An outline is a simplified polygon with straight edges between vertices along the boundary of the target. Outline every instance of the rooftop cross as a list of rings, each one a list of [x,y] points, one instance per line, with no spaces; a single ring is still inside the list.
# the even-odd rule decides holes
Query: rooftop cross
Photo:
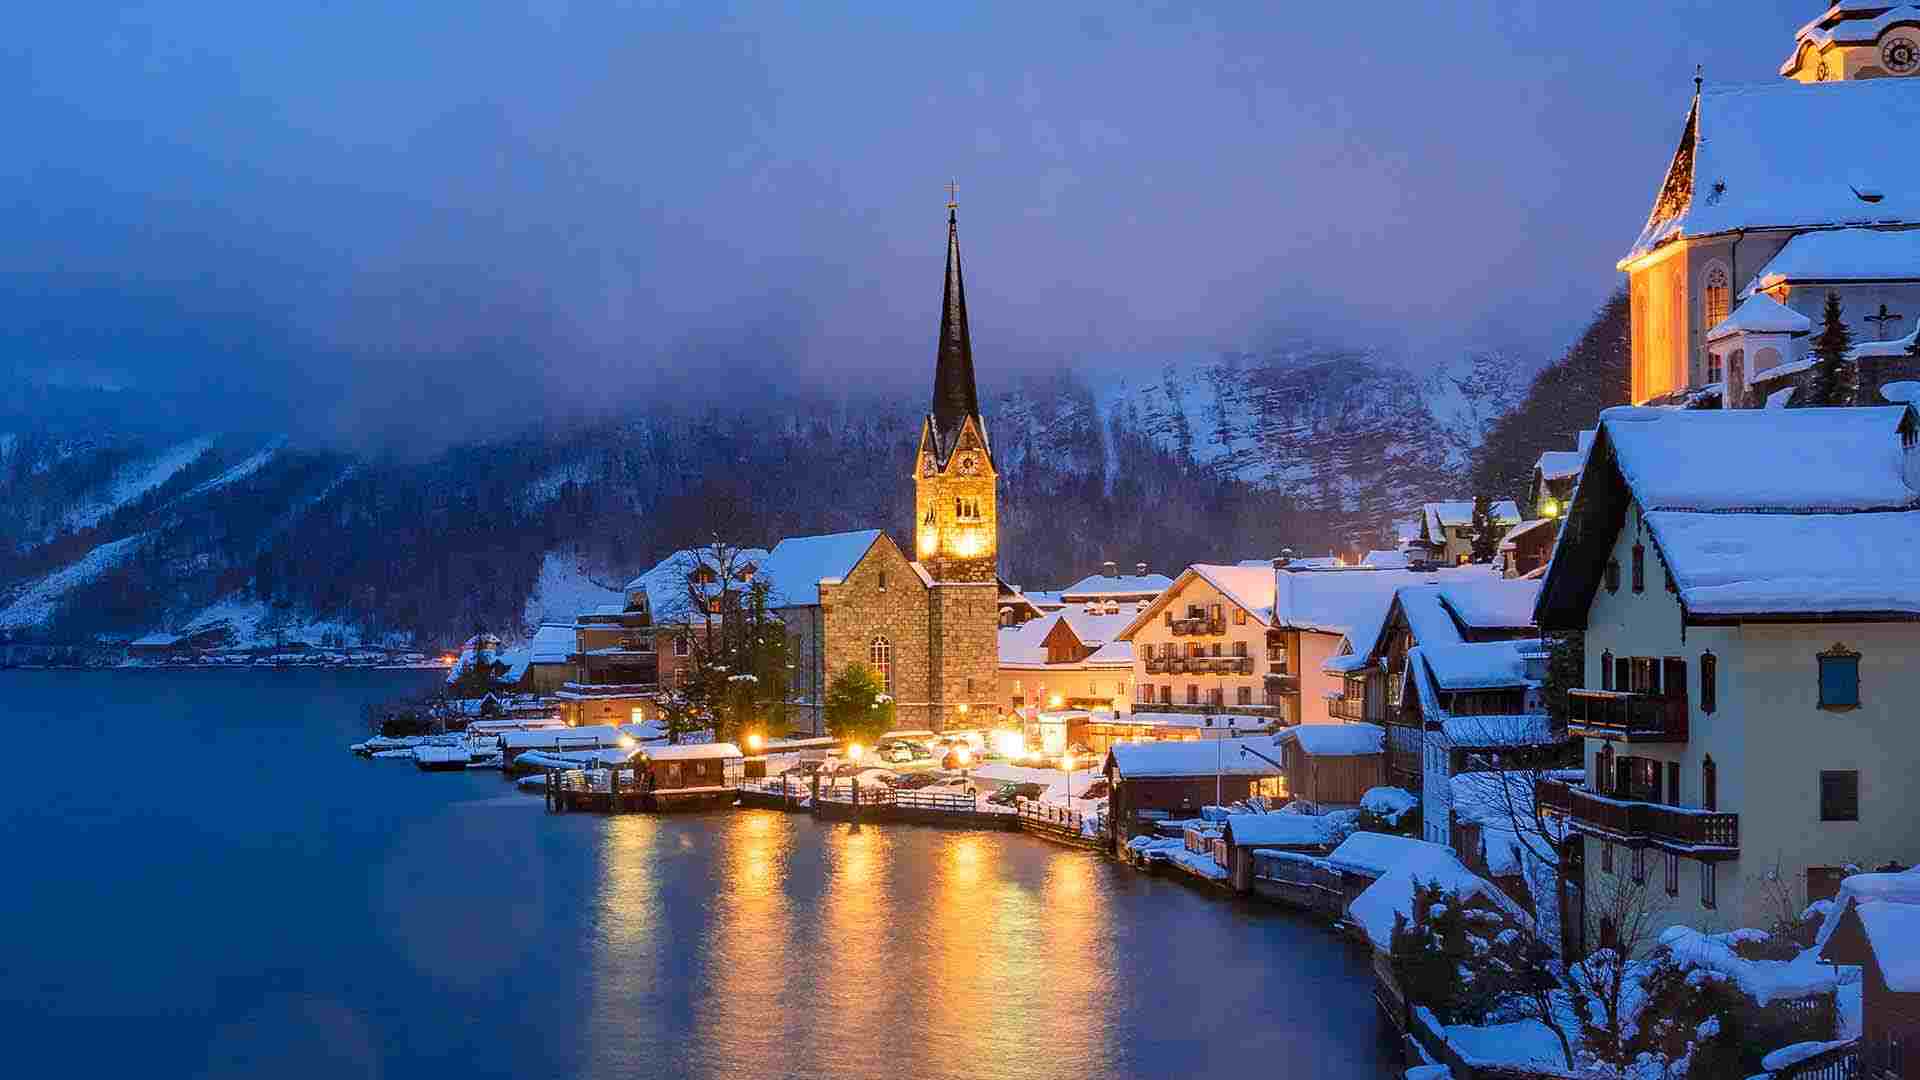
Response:
[[[1903,313],[1891,312],[1883,302],[1879,307],[1878,314],[1866,316],[1865,321],[1876,325],[1876,340],[1884,341],[1888,324],[1904,318]]]
[[[949,200],[946,207],[950,209],[957,209],[957,180],[950,180],[945,186],[949,196]]]

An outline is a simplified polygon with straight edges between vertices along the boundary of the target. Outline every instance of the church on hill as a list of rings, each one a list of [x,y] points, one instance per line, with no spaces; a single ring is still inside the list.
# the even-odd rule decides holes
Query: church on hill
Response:
[[[787,630],[792,673],[789,715],[793,728],[824,731],[823,706],[829,682],[854,662],[873,668],[895,700],[897,728],[938,730],[991,723],[995,712],[999,608],[1024,601],[998,577],[998,473],[986,424],[977,397],[954,203],[950,200],[944,292],[931,401],[911,463],[915,484],[910,555],[880,529],[785,539],[774,547],[761,565]]]
[[[1810,339],[1819,329],[1828,292],[1837,293],[1853,336],[1864,404],[1880,404],[1879,387],[1920,377],[1920,358],[1910,355],[1920,314],[1920,151],[1907,133],[1920,129],[1920,5],[1840,1],[1800,29],[1776,83],[1702,88],[1700,78],[1644,228],[1616,267],[1627,275],[1631,310],[1632,402],[1720,404],[1731,408],[1789,403],[1810,363]]]

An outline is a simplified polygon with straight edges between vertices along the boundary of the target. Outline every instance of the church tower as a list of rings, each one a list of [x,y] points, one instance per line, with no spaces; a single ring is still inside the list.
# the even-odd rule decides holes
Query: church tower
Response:
[[[946,272],[931,408],[924,421],[915,462],[915,555],[935,582],[995,582],[997,561],[997,477],[985,424],[978,406],[957,231],[956,204],[950,201]]]
[[[929,578],[929,726],[936,730],[990,723],[995,710],[998,662],[997,475],[986,427],[978,406],[957,231],[956,205],[950,196],[945,281],[931,408],[924,422],[914,461],[916,493],[913,538],[915,557]]]

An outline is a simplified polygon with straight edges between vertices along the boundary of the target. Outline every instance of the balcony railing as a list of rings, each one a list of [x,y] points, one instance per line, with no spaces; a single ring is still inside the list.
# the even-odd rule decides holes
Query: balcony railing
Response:
[[[1146,673],[1152,675],[1163,674],[1236,675],[1249,676],[1254,673],[1252,657],[1228,656],[1205,656],[1162,659],[1150,659],[1146,661]]]
[[[1171,619],[1168,625],[1174,635],[1186,635],[1221,634],[1225,632],[1224,619],[1201,618]]]
[[[1364,700],[1350,697],[1337,697],[1328,699],[1328,711],[1330,716],[1343,719],[1359,721],[1364,719]]]
[[[1688,704],[1685,698],[1599,690],[1573,689],[1568,691],[1569,729],[1574,735],[1621,739],[1628,742],[1671,742],[1684,743],[1688,741]]]
[[[1145,661],[1145,667],[1146,673],[1152,675],[1163,674],[1167,672],[1168,661],[1161,658],[1150,658]]]
[[[1566,814],[1581,830],[1598,832],[1623,841],[1646,840],[1663,846],[1684,848],[1693,853],[1736,853],[1739,847],[1739,814],[1672,806],[1656,803],[1613,799],[1558,781],[1538,777],[1535,782],[1535,801],[1541,808]]]

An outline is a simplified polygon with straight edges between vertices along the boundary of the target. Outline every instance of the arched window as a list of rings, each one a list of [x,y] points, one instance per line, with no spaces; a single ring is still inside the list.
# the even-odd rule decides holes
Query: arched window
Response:
[[[887,693],[892,694],[894,689],[893,672],[893,650],[889,640],[882,636],[874,638],[870,646],[870,662]]]
[[[1717,262],[1709,266],[1703,283],[1703,330],[1710,330],[1726,319],[1729,313],[1731,293],[1729,272],[1724,264]]]

